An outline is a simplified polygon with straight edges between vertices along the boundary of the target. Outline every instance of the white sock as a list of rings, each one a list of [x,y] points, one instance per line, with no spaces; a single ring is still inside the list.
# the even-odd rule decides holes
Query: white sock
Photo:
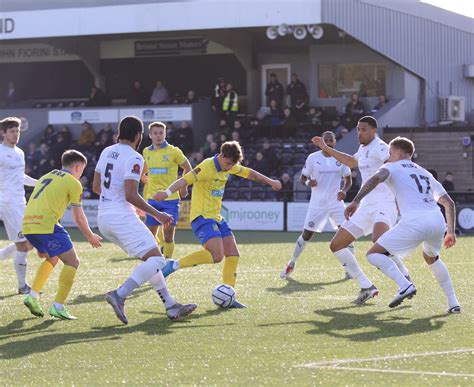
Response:
[[[397,283],[400,289],[405,289],[412,284],[410,283],[400,271],[397,266],[389,256],[383,254],[377,253],[367,254],[367,259],[371,264],[375,266],[380,270],[387,276],[393,280]]]
[[[355,255],[355,248],[354,243],[351,243],[351,244],[347,246],[347,248],[354,257]]]
[[[439,257],[434,263],[429,266],[432,271],[434,276],[442,289],[446,295],[448,299],[448,303],[449,307],[458,306],[460,305],[457,299],[449,272],[445,264],[444,264]]]
[[[16,251],[16,247],[15,243],[12,243],[2,249],[0,249],[0,261],[5,260],[12,258],[14,254]]]
[[[400,271],[405,277],[408,276],[409,276],[409,272],[407,268],[404,264],[402,258],[396,255],[390,255],[390,257],[392,260],[397,266]]]
[[[352,277],[358,281],[361,288],[364,289],[369,288],[374,285],[367,277],[362,270],[357,261],[354,255],[350,252],[348,248],[345,248],[340,250],[333,253],[338,259],[341,263],[344,268]]]
[[[303,251],[307,243],[307,240],[306,242],[300,234],[295,244],[293,254],[291,260],[292,263],[294,264]]]
[[[27,252],[17,251],[15,255],[14,261],[14,265],[18,282],[19,288],[23,288],[26,284],[26,280],[27,262],[26,258],[28,253]]]
[[[165,305],[166,309],[176,304],[176,302],[169,292],[167,288],[166,282],[164,277],[161,271],[160,271],[152,277],[149,282],[158,294]]]

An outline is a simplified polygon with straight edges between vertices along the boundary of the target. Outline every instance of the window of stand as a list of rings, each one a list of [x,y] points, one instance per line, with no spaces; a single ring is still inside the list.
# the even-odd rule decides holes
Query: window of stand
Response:
[[[385,75],[386,71],[385,64],[377,63],[359,63],[357,64],[323,64],[319,65],[319,98],[326,98],[349,97],[354,93],[358,93],[362,97],[371,97],[385,95]]]

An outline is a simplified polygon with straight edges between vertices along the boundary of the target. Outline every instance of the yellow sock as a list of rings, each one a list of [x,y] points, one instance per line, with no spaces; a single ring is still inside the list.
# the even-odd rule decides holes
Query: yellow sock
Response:
[[[38,270],[31,289],[37,293],[41,293],[40,292],[44,285],[47,281],[54,267],[51,262],[45,259],[40,266]]]
[[[77,269],[73,267],[68,265],[64,265],[59,278],[59,284],[57,293],[55,301],[60,304],[64,304],[67,297],[72,287]]]
[[[162,246],[164,245],[164,240],[165,242],[163,228],[162,226],[159,226],[158,231],[157,229],[156,240],[157,240],[159,245]]]
[[[163,254],[165,258],[170,258],[174,255],[173,254],[175,248],[175,244],[174,241],[170,242],[163,241]]]
[[[236,276],[237,268],[239,260],[239,256],[228,256],[224,258],[223,273],[223,283],[229,285],[233,287],[235,287],[236,280]]]
[[[193,252],[184,257],[179,260],[179,268],[185,268],[195,266],[203,264],[210,264],[214,263],[211,253],[207,250],[203,249],[198,251]]]

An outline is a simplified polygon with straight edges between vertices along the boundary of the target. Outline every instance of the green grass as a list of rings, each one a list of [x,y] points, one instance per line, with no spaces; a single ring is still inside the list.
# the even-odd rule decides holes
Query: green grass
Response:
[[[474,370],[473,304],[472,291],[474,238],[460,238],[456,247],[445,252],[443,258],[450,270],[463,310],[463,314],[447,316],[445,298],[417,250],[406,262],[419,291],[416,297],[391,311],[387,306],[397,288],[362,258],[370,243],[365,241],[356,244],[357,256],[366,272],[378,285],[381,295],[367,306],[355,307],[350,302],[359,291],[354,281],[342,281],[343,271],[328,250],[328,236],[307,246],[290,281],[279,280],[279,273],[291,253],[297,233],[237,233],[242,255],[237,288],[239,299],[248,305],[247,310],[219,310],[211,303],[210,290],[221,281],[221,265],[198,267],[179,271],[170,277],[169,288],[179,301],[199,303],[199,309],[186,320],[175,322],[167,321],[160,299],[148,286],[135,292],[127,303],[129,326],[120,325],[103,298],[104,293],[120,284],[128,275],[137,262],[124,256],[121,250],[108,243],[100,250],[94,250],[73,233],[81,260],[81,266],[68,302],[69,310],[80,320],[68,322],[34,318],[22,304],[22,297],[13,294],[17,287],[12,262],[0,262],[0,380],[2,385],[100,385],[104,384],[257,385],[265,384],[278,385],[396,385],[472,385]],[[342,359],[359,359],[454,350],[472,349],[465,352],[389,360],[381,359],[343,364],[333,368],[300,367],[307,364]],[[176,255],[181,256],[199,247],[190,232],[179,232]],[[45,287],[42,302],[44,309],[52,302],[57,286],[59,266]],[[31,282],[40,261],[34,254],[30,254],[28,276]],[[452,376],[442,376],[430,373],[447,372]],[[7,243],[2,235],[1,247]]]

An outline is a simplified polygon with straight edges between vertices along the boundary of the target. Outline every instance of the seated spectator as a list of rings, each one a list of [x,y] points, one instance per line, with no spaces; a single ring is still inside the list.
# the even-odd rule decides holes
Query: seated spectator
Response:
[[[98,145],[97,143],[101,142],[101,140],[103,137],[103,135],[106,135],[108,144],[111,145],[114,143],[113,139],[114,135],[114,131],[112,125],[110,124],[106,124],[96,135],[96,145]]]
[[[88,106],[104,106],[108,105],[108,100],[105,94],[99,87],[93,86],[91,89],[88,101]]]
[[[86,175],[82,175],[84,176],[81,176],[80,181],[83,188],[82,198],[85,199],[90,199],[92,195],[92,189],[91,191],[89,180],[87,176]]]
[[[231,134],[231,141],[235,141],[240,142],[240,135],[238,131],[234,130]]]
[[[184,101],[179,92],[176,92],[172,97],[172,98],[168,100],[168,103],[173,104],[180,104],[184,102]]]
[[[336,138],[336,140],[338,140],[343,137],[342,131],[343,132],[345,129],[345,133],[344,135],[348,133],[350,131],[341,123],[339,115],[333,120],[331,122],[330,130],[335,134]]]
[[[281,127],[281,136],[285,138],[290,136],[295,133],[296,130],[298,125],[296,119],[292,113],[290,108],[285,108],[283,112],[284,116]]]
[[[32,168],[39,160],[40,154],[38,150],[37,149],[36,143],[32,142],[31,141],[28,145],[28,149],[26,153],[25,154],[25,161],[26,165],[28,165]]]
[[[161,81],[157,81],[154,89],[150,98],[150,103],[154,105],[157,105],[164,104],[168,103],[169,94],[167,89],[164,86]]]
[[[64,139],[64,143],[65,143],[67,148],[70,148],[72,144],[72,135],[70,130],[68,126],[65,125],[60,128],[59,133],[60,134],[62,135]]]
[[[194,145],[193,134],[192,129],[186,121],[182,121],[179,129],[175,130],[175,141],[180,145],[176,145],[186,154],[192,152]]]
[[[337,138],[338,140],[343,138],[349,133],[349,129],[348,129],[344,127],[343,126],[340,130],[340,134],[339,138]]]
[[[442,186],[444,187],[447,192],[451,192],[455,190],[455,187],[453,181],[453,177],[454,179],[453,173],[449,172],[447,172],[445,176],[445,180],[442,182]]]
[[[226,134],[222,133],[219,136],[218,147],[220,150],[220,146],[228,140]]]
[[[209,148],[206,152],[203,153],[204,160],[205,159],[212,157],[216,154],[219,153],[218,150],[218,146],[216,142],[211,142]]]
[[[314,125],[321,125],[321,119],[320,119],[322,112],[315,107],[313,106],[312,105],[309,109],[308,113],[306,113],[306,123],[308,123]]]
[[[265,96],[267,97],[267,105],[270,106],[270,101],[275,100],[278,106],[281,107],[283,103],[284,94],[284,90],[282,85],[279,81],[276,74],[271,72],[270,77],[270,82],[267,84],[265,92]]]
[[[353,93],[351,97],[351,101],[346,105],[345,109],[345,113],[343,117],[343,121],[345,125],[351,129],[355,127],[358,120],[364,115],[365,109],[364,105],[359,100],[359,96],[357,93]]]
[[[209,148],[211,143],[214,142],[214,135],[210,133],[206,135],[206,141],[202,147],[201,145],[200,151],[201,153],[205,153]]]
[[[432,169],[427,169],[427,171],[431,173],[436,180],[438,180],[438,175],[436,170]]]
[[[203,161],[204,157],[202,153],[200,152],[195,152],[188,158],[193,168],[197,165]]]
[[[295,106],[292,110],[297,122],[299,123],[303,123],[309,110],[305,99],[297,99]]]
[[[143,86],[139,81],[135,81],[132,89],[130,93],[127,98],[127,104],[130,105],[147,105],[149,102],[149,95]]]
[[[281,108],[278,104],[276,100],[271,100],[270,103],[270,112],[269,116],[270,120],[270,126],[277,126],[281,124],[282,122],[283,116],[283,112]]]
[[[83,129],[80,135],[78,142],[78,144],[82,149],[90,147],[94,144],[95,138],[95,133],[93,129],[91,124],[86,121],[83,124]]]
[[[41,139],[41,143],[45,143],[48,147],[56,143],[57,139],[57,133],[53,125],[48,125],[45,130],[43,135]]]
[[[257,152],[255,156],[255,160],[251,164],[253,169],[265,175],[270,175],[271,171],[271,166],[268,160],[265,159],[262,152]]]
[[[220,133],[229,134],[231,131],[229,125],[225,119],[221,119],[219,122],[219,126],[218,133]]]
[[[260,151],[263,155],[265,159],[269,162],[271,169],[271,173],[272,175],[276,175],[276,173],[279,167],[279,160],[277,155],[274,149],[271,145],[267,139],[266,138],[263,144],[262,143],[262,148]]]
[[[66,142],[64,135],[60,132],[57,137],[57,142],[53,145],[51,147],[49,153],[54,161],[56,169],[57,168],[61,168],[61,157],[64,152],[69,148],[68,144]]]
[[[198,102],[198,98],[195,95],[195,91],[193,90],[189,90],[187,94],[187,96],[185,100],[184,101],[185,104],[191,104],[197,102]]]
[[[383,108],[388,101],[386,101],[386,99],[384,95],[382,95],[378,97],[378,104],[373,107],[372,112],[375,112]]]
[[[95,143],[95,150],[96,148],[95,155],[95,160],[98,160],[100,155],[105,148],[113,144],[114,144],[113,139],[107,132],[102,132],[102,133],[99,139],[100,140]]]
[[[289,202],[293,201],[293,181],[292,181],[290,176],[288,173],[284,173],[279,179],[282,184],[282,188],[281,190],[277,192],[277,199],[280,201],[285,201]]]

